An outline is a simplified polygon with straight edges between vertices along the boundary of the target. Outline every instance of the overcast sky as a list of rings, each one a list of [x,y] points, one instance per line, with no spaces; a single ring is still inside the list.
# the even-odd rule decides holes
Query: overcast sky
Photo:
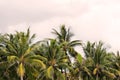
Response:
[[[9,32],[12,33],[17,30],[18,31],[25,31],[30,25],[31,32],[37,34],[37,38],[41,39],[52,36],[51,32],[52,30],[52,28],[54,28],[58,30],[60,25],[64,23],[67,27],[71,27],[71,30],[75,35],[74,39],[79,39],[85,41],[89,40],[92,41],[97,41],[101,40],[112,47],[111,49],[114,51],[120,50],[120,0],[0,0],[0,32],[3,33]]]

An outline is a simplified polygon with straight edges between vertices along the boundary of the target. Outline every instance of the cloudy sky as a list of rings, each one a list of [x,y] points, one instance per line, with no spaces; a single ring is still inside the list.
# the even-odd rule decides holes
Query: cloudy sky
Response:
[[[12,33],[17,30],[18,31],[23,31],[27,29],[30,25],[31,32],[37,34],[37,38],[41,39],[52,36],[51,32],[52,30],[52,28],[59,29],[59,26],[63,24],[67,25],[66,26],[71,28],[71,30],[75,35],[74,39],[79,39],[85,41],[89,40],[92,41],[97,41],[101,40],[109,45],[111,45],[113,51],[120,50],[120,4],[120,0],[0,0],[0,31],[1,33],[5,33],[7,32]]]

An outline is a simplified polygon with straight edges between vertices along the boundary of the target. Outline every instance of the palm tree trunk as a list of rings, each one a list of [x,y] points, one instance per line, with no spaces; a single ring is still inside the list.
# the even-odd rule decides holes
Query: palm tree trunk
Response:
[[[98,78],[98,74],[97,73],[96,80],[98,80],[99,76]]]
[[[67,80],[67,72],[65,68],[65,80]]]
[[[22,77],[21,75],[20,80],[23,80],[23,76]]]
[[[61,67],[61,72],[63,75],[63,69]]]

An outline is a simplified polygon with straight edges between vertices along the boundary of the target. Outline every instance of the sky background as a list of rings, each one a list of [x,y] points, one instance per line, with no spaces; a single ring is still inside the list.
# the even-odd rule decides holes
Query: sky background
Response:
[[[52,28],[59,30],[59,26],[63,24],[67,25],[66,26],[71,28],[71,30],[75,35],[73,39],[79,39],[83,41],[97,41],[101,40],[107,44],[107,45],[111,46],[111,50],[115,52],[118,50],[120,50],[120,0],[0,0],[0,32],[3,33],[12,33],[16,31],[25,31],[30,25],[31,32],[37,34],[37,38],[41,40],[48,37],[52,37],[51,31],[52,33]]]

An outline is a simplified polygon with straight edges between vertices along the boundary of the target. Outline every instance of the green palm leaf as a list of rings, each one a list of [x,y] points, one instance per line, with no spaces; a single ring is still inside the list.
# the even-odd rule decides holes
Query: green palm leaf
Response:
[[[47,77],[52,79],[53,78],[54,70],[52,66],[49,66],[47,70]]]

